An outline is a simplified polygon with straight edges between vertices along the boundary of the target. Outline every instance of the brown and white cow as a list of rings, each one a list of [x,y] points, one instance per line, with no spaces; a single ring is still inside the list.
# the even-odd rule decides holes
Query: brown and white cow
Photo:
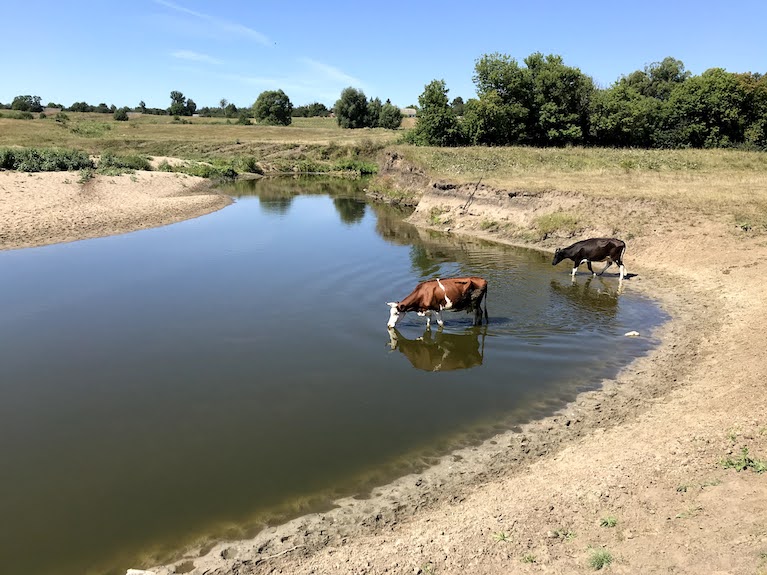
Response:
[[[426,317],[426,328],[430,328],[431,314],[435,316],[439,327],[444,325],[441,314],[444,310],[474,312],[474,325],[480,325],[482,321],[482,302],[487,292],[487,281],[482,278],[474,276],[470,277],[435,279],[419,283],[410,295],[398,302],[388,302],[390,309],[390,316],[387,327],[393,328],[408,312],[415,312],[420,316]],[[488,318],[486,302],[485,301],[484,316],[486,322]]]
[[[557,248],[551,265],[556,265],[564,259],[569,259],[573,261],[572,277],[574,277],[578,268],[582,263],[586,262],[589,270],[593,275],[597,275],[592,269],[592,262],[598,262],[607,261],[606,267],[598,275],[602,275],[614,262],[620,267],[620,281],[624,278],[626,272],[622,259],[627,245],[622,240],[614,238],[592,238],[577,242],[565,248]]]

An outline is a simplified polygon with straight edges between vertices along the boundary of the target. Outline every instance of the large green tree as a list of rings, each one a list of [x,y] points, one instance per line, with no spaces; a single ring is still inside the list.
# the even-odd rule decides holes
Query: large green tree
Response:
[[[477,90],[478,99],[469,101],[464,111],[464,128],[468,141],[474,144],[503,145],[524,143],[528,141],[528,135],[532,102],[532,97],[529,78],[525,69],[512,57],[501,53],[491,53],[483,56],[476,61],[473,79]]]
[[[19,95],[14,98],[11,105],[11,109],[21,111],[40,113],[43,109],[40,96],[24,95]]]
[[[594,89],[593,81],[578,69],[565,65],[561,56],[555,55],[544,56],[540,53],[534,53],[525,59],[531,92],[531,115],[528,134],[535,145],[557,145],[582,143],[588,133],[589,112],[589,102]]]
[[[290,125],[292,122],[292,117],[293,106],[285,92],[280,89],[275,91],[265,91],[260,94],[253,106],[253,114],[258,123],[269,125]]]
[[[634,87],[624,82],[618,82],[608,89],[595,91],[590,104],[590,141],[600,145],[624,147],[651,147],[657,144],[659,136],[658,134],[663,116],[662,101],[656,98],[644,95]]]
[[[346,87],[342,92],[340,97],[336,102],[334,106],[334,111],[338,125],[342,128],[362,128],[367,126],[368,116],[368,103],[364,92],[351,87]]]
[[[402,114],[399,108],[387,100],[383,105],[380,112],[378,127],[394,130],[399,128],[402,123]]]
[[[460,144],[462,140],[462,136],[456,115],[448,101],[448,91],[444,80],[433,80],[430,84],[426,85],[424,91],[419,97],[419,108],[416,125],[407,135],[406,139],[413,144],[428,146],[454,146]]]
[[[667,102],[667,118],[670,144],[676,146],[709,147],[725,147],[744,142],[746,125],[748,97],[736,75],[719,68],[711,68],[700,75],[691,77],[674,89]]]

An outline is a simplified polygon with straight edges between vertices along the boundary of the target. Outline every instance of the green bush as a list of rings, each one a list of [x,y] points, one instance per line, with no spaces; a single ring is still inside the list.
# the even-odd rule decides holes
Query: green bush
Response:
[[[86,168],[93,168],[93,161],[82,151],[70,149],[46,148],[7,148],[0,151],[0,168],[25,172],[62,171],[80,170]]]
[[[379,170],[376,164],[359,160],[347,159],[336,161],[333,167],[333,171],[349,171],[358,173],[361,175],[375,174]]]
[[[117,175],[126,171],[140,170],[147,171],[151,170],[151,165],[149,161],[146,157],[138,155],[128,155],[120,156],[109,153],[104,153],[98,163],[98,168],[99,172],[104,173],[108,170],[111,175]]]
[[[114,116],[113,116],[116,121],[129,121],[128,110],[130,110],[126,107],[125,107],[117,109],[114,113]]]

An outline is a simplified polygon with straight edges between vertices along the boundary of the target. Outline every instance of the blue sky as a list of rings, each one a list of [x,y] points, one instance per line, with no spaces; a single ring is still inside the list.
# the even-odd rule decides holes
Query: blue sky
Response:
[[[714,66],[733,72],[767,72],[767,0],[733,2],[654,0],[639,2],[572,0],[384,3],[378,2],[235,0],[136,0],[125,2],[39,0],[30,4],[11,2],[2,9],[4,57],[0,79],[0,102],[9,104],[16,95],[39,95],[43,104],[53,101],[68,106],[77,101],[134,107],[142,100],[150,107],[168,108],[170,91],[179,90],[199,106],[218,106],[222,97],[239,107],[250,106],[262,91],[282,89],[295,106],[319,102],[331,107],[345,87],[353,86],[370,98],[389,99],[401,108],[416,103],[425,86],[435,79],[445,80],[449,99],[459,96],[466,100],[477,95],[472,80],[476,59],[496,51],[521,61],[532,53],[557,54],[605,87],[626,74],[669,56],[679,59],[695,76]]]

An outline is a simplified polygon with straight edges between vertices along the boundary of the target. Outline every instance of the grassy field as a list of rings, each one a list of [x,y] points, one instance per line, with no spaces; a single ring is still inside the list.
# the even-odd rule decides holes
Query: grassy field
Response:
[[[731,214],[746,227],[754,227],[767,231],[767,153],[730,150],[657,150],[590,148],[546,148],[516,147],[494,148],[475,147],[465,148],[432,148],[397,145],[392,147],[409,162],[424,167],[431,178],[463,183],[479,181],[505,189],[534,191],[557,190],[622,201],[630,199],[654,201],[666,205],[668,209],[691,208],[709,214],[725,212]]]
[[[291,126],[278,126],[238,125],[232,120],[216,118],[185,118],[179,123],[169,116],[140,115],[125,122],[114,121],[110,114],[84,113],[66,113],[68,120],[61,122],[53,118],[26,120],[0,118],[0,146],[60,147],[75,148],[94,154],[109,152],[124,154],[143,154],[153,156],[169,156],[195,160],[225,159],[245,155],[265,156],[270,155],[284,155],[297,151],[310,155],[314,150],[322,148],[325,156],[345,157],[369,154],[394,142],[401,136],[401,132],[381,129],[346,130],[339,128],[334,118],[295,118]]]
[[[728,212],[745,226],[767,230],[767,153],[730,150],[657,150],[582,148],[476,147],[454,148],[413,147],[401,143],[405,127],[395,131],[379,129],[340,129],[333,118],[294,118],[292,126],[245,126],[219,118],[187,118],[180,122],[169,116],[138,115],[125,122],[115,122],[110,114],[67,113],[68,120],[61,122],[53,118],[26,120],[0,118],[0,146],[51,147],[73,148],[92,154],[137,154],[151,157],[166,156],[202,161],[230,161],[250,157],[268,171],[310,171],[315,167],[345,160],[375,161],[384,149],[395,150],[411,163],[421,167],[433,179],[442,179],[460,183],[481,181],[501,188],[532,191],[551,190],[574,192],[622,201],[628,198],[666,203],[668,207],[693,208],[707,213]]]

